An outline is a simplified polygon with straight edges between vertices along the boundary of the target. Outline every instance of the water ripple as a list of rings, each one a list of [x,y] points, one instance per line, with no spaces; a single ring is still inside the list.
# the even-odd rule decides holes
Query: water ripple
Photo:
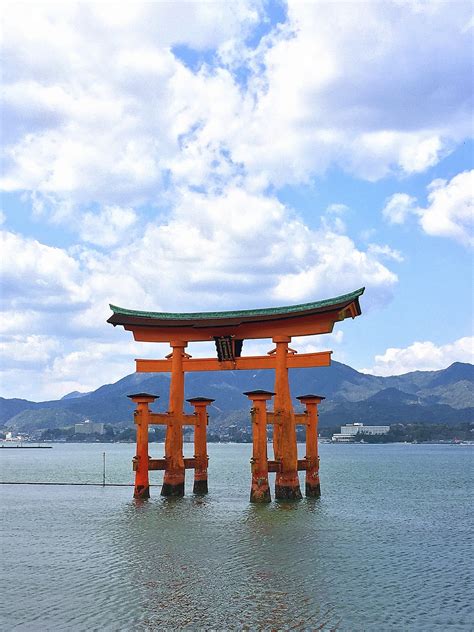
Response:
[[[52,631],[256,630],[419,631],[471,630],[472,626],[470,554],[473,550],[468,498],[472,491],[472,453],[435,446],[322,446],[323,497],[294,503],[275,502],[264,506],[249,505],[248,446],[211,446],[211,493],[206,498],[162,499],[156,487],[149,502],[132,501],[129,488],[81,488],[3,487],[2,492],[2,629],[39,632]],[[79,479],[89,475],[100,454],[96,446],[58,446],[48,463],[29,461],[16,468],[41,477],[66,463]],[[125,448],[112,446],[117,452],[107,457],[119,481],[129,477]],[[440,468],[450,476],[440,479]],[[192,479],[188,476],[187,489],[191,489]]]

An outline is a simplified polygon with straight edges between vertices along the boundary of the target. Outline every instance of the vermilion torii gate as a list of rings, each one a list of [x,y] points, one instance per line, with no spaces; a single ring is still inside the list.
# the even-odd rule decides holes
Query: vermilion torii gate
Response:
[[[130,310],[110,305],[113,315],[106,321],[132,332],[135,340],[149,342],[169,342],[172,352],[164,359],[136,359],[136,372],[165,372],[171,375],[168,413],[151,413],[149,406],[157,397],[144,392],[128,396],[136,403],[137,447],[134,460],[135,480],[135,498],[149,498],[149,470],[164,470],[162,496],[184,496],[185,469],[195,469],[194,493],[206,493],[208,461],[206,439],[207,407],[213,400],[199,397],[188,400],[196,410],[192,416],[184,414],[184,377],[186,372],[201,371],[275,369],[275,392],[255,391],[245,393],[252,402],[253,450],[251,500],[265,502],[270,500],[267,472],[276,471],[275,497],[281,499],[301,499],[298,470],[306,470],[306,496],[319,496],[319,461],[317,443],[317,407],[323,397],[311,394],[298,397],[306,408],[305,413],[295,415],[292,404],[288,374],[290,368],[329,366],[332,351],[299,354],[289,347],[292,337],[330,333],[336,322],[361,315],[359,297],[365,292],[363,287],[349,294],[312,303],[274,308],[220,312],[188,313],[161,313]],[[148,454],[148,424],[166,424],[165,459],[151,459]],[[271,338],[276,347],[263,356],[241,357],[243,340]],[[188,342],[215,341],[218,358],[193,358],[185,352]],[[189,460],[183,457],[183,425],[195,425],[195,456]],[[296,424],[306,425],[306,454],[305,459],[297,460]],[[274,424],[273,438],[274,460],[267,459],[267,424]],[[266,403],[275,395],[273,412],[267,412]]]

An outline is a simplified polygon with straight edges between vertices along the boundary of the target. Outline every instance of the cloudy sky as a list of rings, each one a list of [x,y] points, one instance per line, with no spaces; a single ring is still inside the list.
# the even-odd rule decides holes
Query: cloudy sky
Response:
[[[2,211],[2,396],[41,400],[92,389],[133,372],[133,357],[164,357],[163,346],[132,343],[130,334],[106,324],[110,303],[130,308],[163,311],[201,311],[292,304],[327,298],[364,286],[363,317],[337,325],[333,335],[293,341],[298,350],[334,349],[333,358],[380,376],[447,366],[454,361],[472,361],[472,95],[472,3],[407,0],[363,2],[241,2],[205,2],[9,4],[3,18]],[[246,344],[246,352],[263,352],[271,346],[266,341]],[[210,352],[203,345],[190,348],[194,356]]]

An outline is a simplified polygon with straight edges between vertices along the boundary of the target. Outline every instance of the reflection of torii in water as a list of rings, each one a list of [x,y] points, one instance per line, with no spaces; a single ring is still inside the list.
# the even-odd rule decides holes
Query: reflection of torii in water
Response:
[[[257,369],[275,369],[275,393],[256,391],[245,393],[252,400],[253,444],[251,501],[269,501],[268,471],[276,471],[275,497],[282,499],[301,498],[298,476],[298,470],[306,470],[306,496],[319,495],[319,460],[317,450],[317,405],[324,397],[307,394],[298,398],[307,407],[304,414],[296,415],[293,410],[287,369],[329,366],[332,352],[298,354],[289,347],[292,337],[329,333],[333,330],[335,322],[360,315],[359,297],[363,294],[363,289],[335,298],[306,304],[274,308],[220,312],[190,313],[158,313],[124,309],[111,305],[113,315],[106,321],[132,331],[135,341],[168,342],[173,350],[164,360],[136,359],[136,372],[166,372],[171,374],[169,405],[168,413],[151,413],[148,405],[157,398],[144,392],[129,396],[136,404],[137,448],[134,460],[135,480],[135,498],[149,498],[149,470],[164,470],[162,496],[183,496],[185,468],[195,469],[194,493],[207,493],[207,452],[206,441],[207,407],[213,400],[202,398],[188,400],[196,410],[193,415],[184,415],[184,372]],[[148,424],[166,424],[165,459],[150,459],[148,455]],[[269,338],[277,345],[265,356],[241,357],[243,340]],[[213,340],[216,344],[217,358],[193,359],[184,351],[189,342]],[[191,459],[183,458],[183,425],[195,425],[195,456]],[[296,424],[306,424],[306,458],[297,460]],[[274,461],[267,460],[266,424],[273,424]],[[274,412],[266,412],[266,402],[274,395]]]

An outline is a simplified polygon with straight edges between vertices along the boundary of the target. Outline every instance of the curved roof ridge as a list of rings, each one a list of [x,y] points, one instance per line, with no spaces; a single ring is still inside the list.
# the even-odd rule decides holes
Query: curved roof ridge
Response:
[[[115,314],[163,320],[191,320],[222,319],[238,317],[247,317],[265,315],[275,315],[293,313],[332,306],[346,302],[350,302],[359,298],[364,293],[365,287],[363,287],[350,293],[319,301],[301,304],[287,306],[216,312],[194,312],[182,313],[160,312],[150,312],[138,310],[132,310],[109,304],[110,308]]]

